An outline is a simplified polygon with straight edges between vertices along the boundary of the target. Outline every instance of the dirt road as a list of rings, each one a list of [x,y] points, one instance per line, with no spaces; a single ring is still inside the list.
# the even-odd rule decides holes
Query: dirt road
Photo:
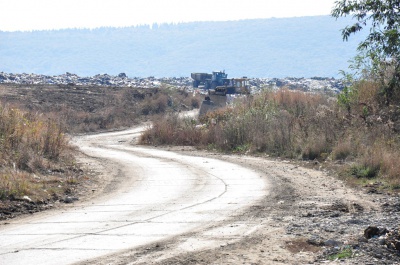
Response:
[[[197,151],[188,147],[180,147],[157,149],[138,146],[133,144],[143,128],[124,131],[77,137],[74,141],[88,157],[81,159],[91,168],[102,173],[102,185],[89,199],[58,210],[16,220],[0,225],[0,264],[216,264],[303,264],[325,262],[324,258],[318,257],[324,250],[341,249],[344,245],[359,244],[358,239],[370,223],[390,226],[399,218],[398,213],[382,211],[380,206],[388,197],[347,188],[344,184],[320,171],[303,168],[284,161],[254,157],[223,155]],[[361,263],[372,258],[359,251]],[[373,264],[387,264],[378,262]]]

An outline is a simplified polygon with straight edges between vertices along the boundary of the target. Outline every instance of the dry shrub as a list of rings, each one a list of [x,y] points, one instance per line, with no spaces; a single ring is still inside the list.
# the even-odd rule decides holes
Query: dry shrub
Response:
[[[147,129],[141,136],[139,142],[141,144],[151,144],[155,145],[166,144],[172,144],[174,139],[174,126],[176,126],[176,119],[170,117],[166,118],[159,116],[154,118],[152,122],[152,126]]]
[[[337,160],[344,160],[354,153],[356,152],[355,149],[355,148],[352,143],[352,139],[351,138],[349,139],[339,139],[339,140],[335,146],[333,148],[332,155],[332,159]]]
[[[379,176],[383,176],[384,171],[383,164],[384,157],[389,155],[385,147],[376,143],[372,146],[365,146],[361,148],[362,150],[359,154],[359,158],[356,165],[352,166],[352,175],[359,178],[375,178]],[[386,162],[390,162],[390,160],[386,158]]]
[[[187,145],[191,146],[195,145],[199,145],[203,144],[203,131],[200,129],[196,129],[196,127],[195,126],[186,124],[185,127],[178,131],[179,132],[175,135],[176,137],[176,143],[180,145]]]
[[[190,103],[191,107],[195,109],[200,108],[200,102],[201,102],[199,97],[194,96],[190,99]]]
[[[398,148],[392,148],[385,143],[381,141],[377,141],[372,147],[366,148],[361,159],[360,160],[360,164],[365,168],[367,168],[376,173],[375,175],[378,176],[378,175],[390,182],[400,183],[400,164],[399,162],[400,152]]]
[[[168,87],[162,85],[158,88],[143,88],[97,87],[65,86],[33,85],[17,87],[9,85],[8,90],[22,95],[28,95],[23,97],[4,97],[0,99],[0,102],[4,102],[30,112],[33,113],[37,112],[52,118],[56,117],[63,121],[65,125],[64,129],[70,133],[89,132],[119,128],[129,127],[142,121],[148,119],[147,115],[159,114],[165,112],[172,112],[191,109],[199,105],[200,99],[200,95],[189,94],[187,91]]]
[[[233,117],[225,122],[223,126],[218,128],[222,129],[222,136],[223,134],[222,142],[217,142],[218,145],[225,150],[232,150],[239,146],[246,144],[249,140],[249,135],[246,129],[246,121],[243,117],[239,116],[237,117]]]
[[[264,112],[259,117],[265,116],[264,121],[258,121],[253,138],[258,145],[256,150],[263,150],[276,155],[281,155],[289,157],[296,157],[301,154],[304,159],[313,159],[317,157],[325,157],[325,154],[331,149],[328,145],[338,137],[334,128],[339,126],[333,118],[334,114],[335,103],[322,95],[306,93],[299,91],[284,90],[270,91],[260,97],[255,105],[259,110],[261,106],[269,106],[264,108]],[[249,128],[253,128],[251,123]]]
[[[51,121],[48,121],[46,125],[46,130],[44,135],[43,150],[43,156],[51,160],[57,160],[62,152],[66,147],[67,143],[67,140],[65,136],[64,138],[63,130],[61,126],[61,125]]]
[[[16,167],[19,169],[34,171],[33,165],[37,165],[37,157],[44,157],[50,160],[56,161],[67,146],[67,140],[63,133],[60,123],[50,120],[45,120],[41,115],[25,113],[16,109],[12,109],[8,107],[0,106],[0,146],[2,151],[0,154],[0,161],[3,161],[3,166]]]
[[[380,101],[379,96],[380,88],[379,83],[374,82],[370,81],[363,80],[356,84],[356,91],[357,91],[356,95],[358,103],[362,103],[369,106],[374,107],[376,107],[377,103]]]
[[[330,148],[331,148],[330,144],[326,141],[326,138],[322,137],[315,137],[312,141],[305,145],[304,149],[302,151],[302,158],[306,160],[316,160],[314,159],[321,160],[325,160],[330,152]]]
[[[309,114],[310,110],[321,104],[327,104],[327,97],[320,94],[313,94],[295,90],[296,91],[285,89],[280,89],[275,92],[268,93],[269,102],[270,101],[274,102],[279,108],[284,109],[291,113],[295,117],[300,117]]]
[[[384,153],[383,153],[382,157],[381,170],[382,175],[387,178],[400,184],[400,162],[399,164],[400,151],[396,150],[391,150],[393,151],[388,151]]]
[[[142,144],[164,145],[168,144],[181,145],[200,145],[203,141],[203,130],[196,128],[196,124],[189,119],[182,119],[176,114],[170,114],[165,116],[158,116],[153,119],[153,125],[150,127],[142,134],[139,142]]]
[[[354,83],[351,89],[352,93],[347,95],[349,114],[347,128],[343,128],[346,134],[352,137],[352,149],[357,163],[353,168],[352,174],[357,177],[364,177],[368,178],[381,177],[386,179],[391,183],[400,183],[399,178],[400,167],[395,161],[399,160],[399,154],[400,145],[398,141],[398,132],[396,132],[395,122],[399,120],[399,116],[395,109],[394,105],[388,106],[385,103],[385,99],[381,92],[381,87],[379,83],[369,80],[362,80]],[[342,148],[339,144],[337,148]]]
[[[400,165],[399,161],[400,149],[399,137],[395,122],[400,120],[399,106],[382,106],[379,91],[379,86],[373,82],[358,82],[355,92],[339,96],[338,100],[330,98],[325,95],[286,90],[269,91],[250,97],[232,106],[207,113],[199,122],[204,125],[202,130],[195,129],[193,124],[175,120],[162,120],[163,126],[156,125],[157,130],[152,131],[149,143],[168,144],[190,144],[207,146],[227,151],[246,151],[265,152],[272,155],[311,160],[317,159],[323,161],[330,157],[334,160],[346,160],[350,157],[353,165],[349,173],[358,178],[370,178],[381,177],[387,179],[389,183],[400,183]],[[343,109],[343,103],[348,107]]]
[[[29,179],[29,175],[24,172],[18,172],[14,170],[10,170],[5,172],[0,173],[0,200],[2,200],[11,197],[20,197],[24,195],[30,195],[31,185]]]
[[[143,102],[141,104],[141,111],[143,115],[157,114],[161,113],[165,111],[168,105],[168,96],[164,94],[159,94],[159,93],[155,95],[157,96],[147,96]]]
[[[335,141],[338,137],[335,132],[335,127],[340,127],[337,123],[332,121],[334,114],[334,103],[319,95],[308,94],[298,91],[281,90],[277,91],[268,91],[236,104],[233,108],[220,109],[207,114],[200,122],[210,125],[212,120],[217,121],[217,126],[208,126],[207,143],[224,150],[233,151],[248,149],[259,152],[267,152],[276,155],[290,157],[301,155],[306,159],[313,159],[317,157],[326,157],[326,153],[330,150],[329,144]],[[304,146],[307,142],[307,150]]]
[[[280,90],[275,92],[268,91],[259,95],[238,102],[232,107],[222,108],[206,114],[200,121],[207,126],[207,130],[194,130],[192,126],[175,125],[175,121],[170,121],[171,127],[167,124],[160,125],[159,121],[151,133],[149,143],[179,144],[196,143],[200,145],[209,145],[227,151],[246,151],[250,149],[258,152],[263,151],[277,155],[295,157],[302,154],[302,143],[309,143],[308,150],[309,155],[304,155],[304,158],[317,156],[322,157],[321,153],[326,153],[330,149],[325,142],[332,143],[337,138],[334,127],[339,125],[329,120],[333,117],[332,103],[320,95],[307,94],[299,91]],[[168,131],[168,137],[160,136],[163,131]],[[324,139],[323,145],[316,135]],[[313,152],[320,152],[314,156]],[[158,127],[163,127],[163,130]]]
[[[266,139],[268,148],[267,149],[268,152],[278,155],[285,155],[292,156],[288,154],[291,153],[293,149],[294,137],[294,123],[295,121],[293,116],[287,111],[283,109],[284,110],[278,110],[268,122],[269,127],[267,132],[268,138]]]
[[[71,192],[71,185],[74,185],[78,183],[78,176],[70,174],[70,172],[64,172],[63,174],[55,175],[50,175],[32,174],[16,169],[5,169],[3,168],[0,173],[0,200],[19,200],[26,195],[35,202],[41,202],[49,200],[55,196],[67,194]]]

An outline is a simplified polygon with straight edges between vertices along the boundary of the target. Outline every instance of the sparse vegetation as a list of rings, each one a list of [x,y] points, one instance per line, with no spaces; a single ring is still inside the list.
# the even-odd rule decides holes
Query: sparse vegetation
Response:
[[[194,145],[206,148],[213,148],[226,152],[243,152],[264,153],[275,156],[305,160],[316,160],[320,162],[331,162],[340,161],[346,168],[347,176],[366,179],[379,178],[388,183],[393,187],[398,186],[400,178],[400,167],[396,162],[400,156],[400,123],[400,108],[396,105],[386,106],[379,91],[379,83],[364,81],[355,82],[336,98],[320,94],[314,94],[284,89],[276,91],[269,90],[239,102],[232,106],[209,113],[200,120],[201,127],[194,121],[175,119],[156,119],[153,126],[143,136],[142,143],[156,144]]]
[[[201,142],[204,137],[204,131],[195,127],[195,121],[188,118],[180,119],[176,113],[165,116],[159,115],[154,118],[153,126],[142,135],[141,138],[142,143],[157,145],[173,144],[176,145],[197,145]]]
[[[45,160],[50,161],[57,161],[60,157],[67,146],[67,141],[60,124],[55,121],[45,119],[39,115],[30,114],[19,110],[0,105],[0,146],[2,151],[0,155],[1,166],[11,167],[27,171],[33,172],[45,167]]]
[[[163,88],[157,89],[139,89],[123,88],[116,91],[110,92],[105,89],[105,94],[108,99],[95,113],[72,110],[72,112],[76,114],[72,116],[68,125],[69,131],[74,132],[96,131],[101,130],[118,128],[131,126],[140,122],[147,117],[167,112],[173,112],[181,110],[188,110],[199,105],[199,98],[192,95],[183,90]],[[85,117],[82,122],[77,121],[74,116],[81,115]]]
[[[344,248],[337,253],[329,256],[328,255],[328,259],[332,261],[334,260],[338,260],[345,259],[353,257],[353,252],[351,248],[349,247],[345,247],[347,248]]]
[[[211,145],[223,151],[250,151],[271,153],[277,156],[294,157],[303,157],[309,159],[318,158],[325,153],[329,153],[331,148],[328,143],[334,142],[338,137],[335,133],[335,128],[340,126],[340,121],[330,122],[334,115],[335,103],[320,95],[306,94],[299,91],[280,90],[276,92],[268,90],[262,94],[237,103],[234,107],[220,110],[208,114],[200,120],[203,125],[203,129],[192,130],[196,127],[196,122],[188,123],[184,120],[185,126],[179,125],[173,126],[181,130],[194,131],[199,137],[192,137],[196,139],[195,144],[205,146]],[[156,121],[152,131],[160,125]]]
[[[104,87],[49,86],[37,85],[25,86],[2,85],[4,89],[11,91],[9,95],[3,97],[2,101],[19,108],[33,113],[37,112],[52,118],[56,118],[62,121],[63,128],[69,133],[90,132],[128,127],[138,123],[147,117],[160,113],[187,110],[198,107],[200,103],[200,97],[181,90],[162,85],[158,88],[128,88]]]
[[[70,147],[60,122],[46,118],[42,115],[29,113],[6,106],[0,105],[0,199],[17,199],[28,195],[35,199],[47,199],[53,195],[47,191],[45,186],[56,187],[60,190],[65,191],[68,187],[68,178],[74,165],[73,159],[69,154]],[[49,185],[49,175],[52,180],[53,185]],[[58,174],[61,178],[54,178]]]

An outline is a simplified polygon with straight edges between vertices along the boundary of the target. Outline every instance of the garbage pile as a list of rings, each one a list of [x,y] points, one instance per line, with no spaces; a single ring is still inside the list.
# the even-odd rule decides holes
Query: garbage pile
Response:
[[[306,91],[311,92],[318,92],[322,91],[326,92],[330,91],[336,93],[340,92],[344,88],[344,84],[341,80],[332,78],[321,78],[317,77],[309,78],[289,78],[254,78],[250,80],[250,84],[253,89],[272,88],[280,88],[285,87],[289,89],[294,89]]]
[[[52,76],[36,74],[25,74],[27,73],[17,74],[0,72],[0,83],[11,84],[42,85],[64,85],[87,86],[102,86],[125,87],[135,87],[156,88],[162,85],[168,85],[180,88],[186,88],[190,89],[192,85],[192,79],[189,77],[173,77],[165,78],[145,77],[147,78],[136,77],[130,78],[125,73],[121,73],[116,76],[105,74],[100,74],[90,77],[81,77],[75,74],[67,72],[66,74]],[[268,88],[274,89],[284,87],[291,89],[298,89],[311,92],[329,92],[338,93],[344,86],[341,80],[330,78],[323,78],[315,77],[311,78],[249,78],[253,94],[263,89]]]
[[[36,74],[17,74],[0,72],[0,83],[15,84],[40,85],[64,85],[87,86],[102,86],[125,87],[140,87],[153,88],[160,87],[161,83],[177,86],[190,86],[191,82],[188,78],[156,78],[152,77],[142,78],[137,77],[129,78],[124,72],[116,76],[105,74],[100,74],[90,77],[81,77],[75,74],[67,72],[65,74],[53,76]]]

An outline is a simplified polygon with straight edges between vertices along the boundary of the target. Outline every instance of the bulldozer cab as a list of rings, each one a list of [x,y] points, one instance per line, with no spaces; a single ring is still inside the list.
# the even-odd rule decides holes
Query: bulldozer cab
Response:
[[[241,78],[235,78],[227,79],[227,78],[222,80],[222,85],[216,87],[214,91],[213,90],[214,93],[219,95],[234,94],[249,94],[250,92],[249,80],[245,77]]]
[[[227,78],[227,74],[223,71],[216,71],[212,72],[212,81],[217,81],[215,82],[220,83],[222,80]]]
[[[232,81],[233,85],[235,88],[235,92],[238,93],[246,94],[250,93],[250,86],[248,78],[244,77],[242,78],[233,78]]]

